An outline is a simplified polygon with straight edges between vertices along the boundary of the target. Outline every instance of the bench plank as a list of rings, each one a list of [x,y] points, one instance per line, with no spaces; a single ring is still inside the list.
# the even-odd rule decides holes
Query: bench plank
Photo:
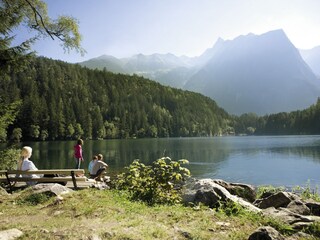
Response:
[[[10,181],[15,182],[27,182],[31,181],[40,182],[59,182],[72,181],[72,177],[71,176],[69,177],[44,177],[36,178],[18,177],[9,177]],[[76,181],[85,181],[88,179],[85,177],[75,177]],[[0,182],[7,182],[7,178],[1,177],[0,178]]]
[[[7,173],[10,174],[22,174],[26,175],[37,174],[64,174],[71,175],[72,170],[75,174],[83,174],[85,173],[84,169],[51,169],[49,170],[31,170],[27,171],[15,170],[0,170],[0,175],[3,175]]]
[[[88,180],[87,179],[84,175],[85,172],[84,169],[52,169],[48,170],[44,169],[42,170],[32,170],[28,171],[14,170],[0,170],[0,175],[5,175],[5,177],[0,177],[0,182],[7,182],[11,189],[11,182],[28,182],[32,181],[37,182],[46,182],[50,183],[59,182],[67,182],[72,181],[75,189],[77,189],[77,184],[78,180],[83,182]],[[65,176],[60,176],[48,177],[50,176],[42,177],[44,176],[38,177],[31,177],[32,174],[41,175],[46,174],[50,174],[67,175]],[[19,175],[23,175],[23,177],[19,177]],[[30,177],[26,177],[26,175],[30,175]],[[77,176],[77,175],[81,175],[82,176]]]

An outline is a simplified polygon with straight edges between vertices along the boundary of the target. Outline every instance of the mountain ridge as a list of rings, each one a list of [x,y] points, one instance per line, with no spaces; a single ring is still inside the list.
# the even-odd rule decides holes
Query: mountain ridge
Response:
[[[320,93],[318,80],[303,60],[298,51],[290,41],[282,30],[276,30],[260,35],[252,35],[240,36],[232,40],[224,41],[223,46],[219,46],[219,50],[207,63],[203,68],[190,78],[185,87],[187,90],[194,90],[212,98],[216,100],[218,104],[231,113],[240,114],[247,112],[253,112],[261,115],[269,113],[283,112],[287,112],[305,108],[315,102]]]
[[[229,112],[235,114],[241,114],[247,112],[254,112],[260,115],[302,109],[314,103],[320,94],[320,82],[312,71],[313,69],[304,60],[301,53],[291,42],[282,29],[278,29],[259,35],[252,34],[242,35],[230,40],[217,39],[212,48],[208,48],[200,56],[191,58],[184,56],[178,57],[170,53],[164,54],[153,54],[149,55],[137,54],[130,58],[115,59],[106,57],[108,61],[115,60],[104,67],[109,71],[130,74],[137,74],[170,86],[198,92],[210,97]],[[91,62],[97,61],[96,66],[102,70],[101,56],[90,61],[79,63],[80,65],[89,67],[95,65]]]

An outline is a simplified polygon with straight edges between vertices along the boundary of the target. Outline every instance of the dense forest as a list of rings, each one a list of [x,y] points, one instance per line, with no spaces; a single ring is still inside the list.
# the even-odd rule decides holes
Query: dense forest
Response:
[[[275,114],[267,115],[260,117],[252,113],[244,114],[239,117],[235,117],[234,121],[235,125],[234,125],[236,133],[243,133],[259,135],[309,135],[320,134],[320,97],[317,102],[313,105],[306,109],[302,110],[294,111],[289,113],[283,112]]]
[[[287,113],[280,113],[262,116],[251,113],[244,114],[240,116],[231,116],[216,104],[213,100],[200,94],[168,87],[136,75],[115,74],[104,70],[93,70],[77,65],[40,57],[30,59],[27,67],[23,71],[2,75],[0,83],[0,104],[7,107],[6,112],[15,115],[15,121],[4,131],[0,129],[0,141],[43,140],[57,140],[82,138],[89,139],[146,137],[182,137],[209,136],[229,134],[270,135],[299,134],[320,134],[320,101],[306,109]]]
[[[230,131],[232,122],[231,117],[212,100],[199,94],[163,86],[155,82],[136,75],[131,76],[120,74],[114,74],[106,71],[88,69],[75,64],[71,64],[40,57],[30,61],[28,67],[22,72],[13,71],[10,75],[3,77],[0,83],[0,95],[5,104],[20,102],[19,111],[15,121],[7,130],[7,138],[15,141],[26,140],[42,140],[73,139],[81,137],[86,139],[145,137],[210,136]]]

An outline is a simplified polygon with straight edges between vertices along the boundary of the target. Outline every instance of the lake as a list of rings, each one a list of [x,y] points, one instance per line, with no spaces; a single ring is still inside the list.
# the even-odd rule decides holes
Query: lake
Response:
[[[230,136],[226,137],[198,138],[171,138],[149,139],[107,140],[92,140],[84,141],[83,149],[85,161],[81,168],[86,168],[93,155],[100,153],[104,155],[105,161],[109,164],[111,176],[116,174],[136,158],[145,163],[149,163],[163,156],[169,156],[172,160],[187,159],[191,163],[187,166],[191,172],[192,176],[200,178],[219,178],[231,182],[241,182],[256,185],[270,185],[292,187],[299,185],[304,187],[307,183],[314,187],[320,186],[320,136]],[[73,147],[76,141],[54,141],[52,142],[26,142],[20,145],[29,145],[34,149],[31,159],[39,169],[64,168],[74,168]],[[0,148],[5,147],[1,144]]]

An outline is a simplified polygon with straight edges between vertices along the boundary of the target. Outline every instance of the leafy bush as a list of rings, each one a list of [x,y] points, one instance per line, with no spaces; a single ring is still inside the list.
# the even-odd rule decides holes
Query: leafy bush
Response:
[[[36,205],[41,204],[49,200],[50,198],[50,196],[45,193],[37,193],[28,195],[22,197],[22,196],[18,199],[17,203],[20,205]]]
[[[181,185],[190,175],[190,171],[186,168],[181,166],[181,164],[188,164],[187,160],[172,161],[168,156],[154,161],[151,166],[147,166],[135,159],[129,167],[125,167],[125,171],[117,176],[114,184],[117,189],[129,191],[133,200],[141,200],[151,205],[160,203],[171,204],[179,203],[181,201],[180,190]]]
[[[18,149],[13,148],[10,148],[0,151],[0,169],[15,169],[17,165],[19,158],[20,154],[20,150]]]
[[[308,181],[305,186],[306,187],[297,186],[292,189],[292,193],[293,192],[300,195],[302,199],[312,199],[319,202],[320,201],[320,197],[318,189],[318,187],[317,187],[314,189],[311,188],[311,186],[310,181]]]

